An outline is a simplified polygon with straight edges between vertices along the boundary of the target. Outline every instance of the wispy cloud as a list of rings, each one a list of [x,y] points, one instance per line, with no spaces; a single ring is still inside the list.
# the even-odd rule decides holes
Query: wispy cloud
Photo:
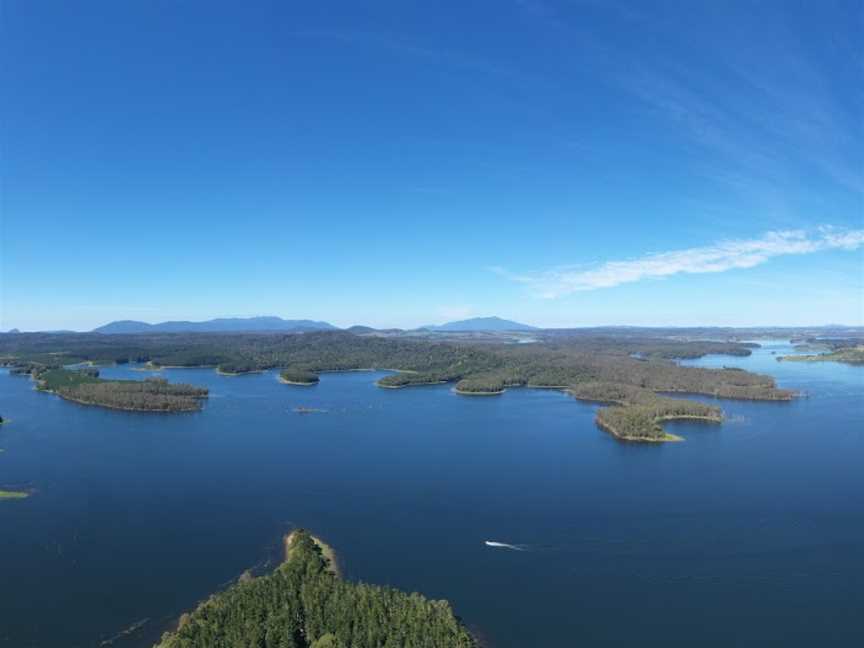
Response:
[[[864,188],[864,122],[860,119],[864,99],[861,48],[847,24],[860,25],[861,12],[841,4],[819,15],[827,21],[823,31],[832,37],[818,38],[778,3],[672,3],[653,3],[649,11],[639,3],[610,0],[580,0],[554,4],[553,11],[544,11],[544,0],[518,0],[524,19],[547,27],[547,45],[557,36],[565,43],[557,51],[576,69],[602,70],[606,84],[620,92],[627,108],[646,133],[666,133],[663,146],[689,159],[689,174],[721,187],[725,201],[750,204],[767,230],[777,223],[804,223],[813,203],[836,204],[838,196],[859,201]],[[597,37],[599,23],[619,36],[620,41]]]
[[[622,261],[609,261],[590,268],[566,266],[524,274],[513,273],[501,267],[490,268],[494,272],[513,281],[526,285],[540,297],[552,299],[577,292],[601,289],[653,278],[663,278],[679,274],[714,273],[735,269],[753,268],[779,256],[808,254],[833,249],[852,251],[864,246],[864,230],[840,230],[830,227],[823,227],[813,232],[799,230],[771,231],[758,238],[724,241],[711,245],[673,251],[649,254],[639,258]]]

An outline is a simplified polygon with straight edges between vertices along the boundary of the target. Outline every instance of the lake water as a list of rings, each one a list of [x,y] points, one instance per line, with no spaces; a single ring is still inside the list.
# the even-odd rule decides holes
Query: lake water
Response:
[[[514,389],[499,397],[460,397],[446,385],[385,391],[372,385],[379,373],[325,374],[316,388],[280,385],[274,373],[227,378],[205,369],[165,370],[168,379],[209,386],[212,395],[202,413],[175,415],[134,414],[77,405],[34,391],[29,379],[0,374],[0,413],[11,422],[0,428],[0,484],[36,488],[28,500],[0,502],[0,646],[91,647],[145,618],[144,631],[116,646],[150,645],[170,621],[247,568],[277,556],[281,534],[295,525],[308,528],[334,545],[346,577],[448,598],[468,626],[495,648],[643,643],[668,646],[833,645],[861,643],[864,602],[864,368],[825,363],[777,363],[771,352],[785,353],[789,344],[776,341],[747,358],[709,357],[688,364],[741,367],[773,374],[781,386],[805,390],[809,397],[790,403],[720,402],[730,419],[721,426],[686,422],[667,426],[687,441],[660,445],[621,444],[595,428],[594,407],[554,391]],[[147,373],[111,367],[103,376],[143,378]],[[523,551],[486,547],[486,539],[519,545]],[[295,414],[295,405],[327,409],[327,413]]]

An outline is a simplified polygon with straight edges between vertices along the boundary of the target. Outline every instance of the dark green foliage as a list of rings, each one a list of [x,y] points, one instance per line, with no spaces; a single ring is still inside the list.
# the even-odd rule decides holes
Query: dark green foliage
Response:
[[[256,372],[262,370],[253,361],[226,361],[218,364],[218,370],[223,373],[228,374],[240,374]]]
[[[732,343],[705,341],[684,341],[672,340],[640,339],[638,340],[629,340],[628,345],[633,355],[640,354],[644,357],[668,359],[692,359],[711,354],[716,354],[742,357],[751,355],[753,348],[760,345],[749,343]]]
[[[98,372],[91,369],[80,370],[53,369],[34,372],[34,376],[38,382],[40,389],[51,391],[66,399],[85,404],[102,406],[107,408],[140,411],[171,412],[194,411],[201,409],[200,399],[207,397],[209,390],[185,384],[172,384],[161,378],[149,378],[142,381],[113,381],[98,379]]]
[[[34,370],[33,376],[38,380],[40,388],[58,393],[62,390],[72,390],[84,384],[95,383],[100,382],[98,378],[89,373],[78,371],[67,370],[62,369],[51,369],[44,371]]]
[[[82,384],[75,388],[58,390],[58,394],[67,399],[82,403],[118,409],[141,411],[163,411],[168,412],[195,411],[200,409],[200,398],[206,397],[206,391],[189,385],[175,384],[160,384],[149,381],[103,381],[96,383]]]
[[[461,379],[456,386],[457,390],[464,393],[499,393],[503,391],[505,387],[505,382],[503,378],[494,376],[471,376],[473,377]]]
[[[235,373],[283,367],[283,377],[295,375],[301,383],[323,371],[380,368],[400,370],[378,381],[382,388],[452,382],[464,393],[498,392],[507,387],[526,386],[588,389],[584,384],[594,385],[590,398],[632,404],[652,393],[675,392],[701,394],[722,398],[769,400],[791,400],[795,393],[777,388],[772,378],[732,368],[714,369],[681,366],[670,358],[691,358],[710,353],[748,355],[753,345],[728,342],[688,341],[666,337],[651,338],[622,331],[621,337],[565,332],[542,334],[543,343],[525,344],[438,342],[421,338],[387,337],[336,332],[322,332],[299,334],[180,334],[111,336],[95,335],[53,335],[23,334],[0,336],[0,355],[7,364],[36,363],[43,365],[123,357],[145,359],[160,365],[218,365],[222,370]],[[641,391],[614,397],[615,391],[627,388]],[[658,418],[653,410],[640,413],[641,419]],[[622,417],[624,413],[606,413],[602,416]],[[615,384],[612,396],[602,391]],[[643,425],[646,436],[656,434]]]
[[[344,644],[334,635],[330,633],[327,633],[312,643],[310,648],[344,648]]]
[[[636,404],[650,396],[655,396],[649,390],[622,383],[591,381],[575,385],[568,389],[569,393],[581,400],[621,404],[629,403]]]
[[[597,414],[596,421],[598,426],[617,437],[627,440],[661,440],[665,438],[665,432],[657,419],[649,409],[639,406],[614,406],[600,409]]]
[[[844,349],[852,349],[864,346],[864,337],[850,337],[842,338],[820,337],[811,337],[806,339],[807,343],[816,345],[825,346],[834,351]]]
[[[719,408],[688,400],[663,397],[647,389],[620,383],[594,382],[585,382],[574,386],[567,391],[579,399],[616,404],[598,410],[596,421],[600,427],[620,438],[630,440],[662,440],[667,436],[661,425],[661,421],[685,418],[694,418],[712,422],[721,422],[723,413]]]
[[[231,365],[232,360],[226,361],[226,354],[215,349],[185,348],[171,349],[164,352],[152,354],[149,359],[150,363],[155,366],[191,367]],[[238,361],[238,365],[243,363]]]
[[[84,361],[113,362],[119,357],[147,361],[157,366],[218,366],[224,371],[234,373],[275,368],[295,368],[316,373],[320,371],[379,368],[393,368],[434,374],[438,380],[457,380],[468,373],[500,365],[501,361],[493,355],[474,347],[405,339],[359,336],[343,332],[296,334],[173,334],[109,336],[94,334],[30,334],[0,335],[0,354],[11,364],[32,361],[47,364],[49,360],[56,366]]]
[[[35,372],[44,371],[53,368],[61,368],[60,365],[49,364],[45,364],[37,362],[25,362],[9,361],[10,365],[9,371],[11,375],[31,375]]]
[[[290,383],[305,384],[315,384],[319,382],[319,376],[313,372],[297,368],[289,368],[282,371],[280,375],[283,380]]]
[[[318,547],[307,533],[301,531],[294,534],[288,560],[271,574],[239,582],[224,592],[211,597],[183,619],[175,632],[165,634],[157,648],[389,648],[472,648],[477,644],[456,618],[447,602],[429,600],[418,594],[408,594],[389,588],[346,582],[326,570],[327,564]]]
[[[386,376],[378,381],[379,385],[385,387],[404,387],[414,385],[425,385],[442,383],[452,379],[449,374],[445,373],[411,372],[400,372],[392,375]]]

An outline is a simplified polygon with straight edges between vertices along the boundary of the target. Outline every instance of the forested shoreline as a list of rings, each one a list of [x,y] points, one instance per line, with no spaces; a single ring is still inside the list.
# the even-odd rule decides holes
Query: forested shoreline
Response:
[[[864,346],[857,347],[841,347],[823,353],[815,354],[778,356],[777,361],[808,362],[837,362],[852,365],[864,365]]]
[[[287,538],[286,561],[271,574],[243,578],[223,592],[211,596],[190,613],[183,615],[176,630],[165,634],[155,648],[357,648],[475,648],[477,644],[455,615],[447,601],[430,600],[417,593],[409,594],[392,588],[344,581],[336,573],[333,556],[325,556],[326,546],[305,531],[298,529]]]
[[[795,351],[818,351],[818,353],[811,353],[796,355],[783,355],[776,357],[777,361],[808,362],[834,362],[859,366],[864,365],[864,337],[807,337],[803,339],[795,340]]]
[[[496,395],[511,387],[564,388],[576,397],[616,403],[598,411],[597,425],[622,439],[654,441],[663,438],[661,421],[690,416],[715,422],[722,415],[693,401],[658,396],[663,393],[697,394],[718,398],[783,401],[796,397],[793,391],[778,388],[771,377],[731,368],[713,369],[683,366],[674,359],[699,357],[713,352],[742,357],[750,354],[755,344],[662,338],[561,335],[531,344],[449,342],[363,335],[341,331],[297,334],[174,334],[107,336],[95,334],[22,334],[0,336],[0,360],[15,372],[43,375],[73,363],[106,364],[136,362],[151,367],[216,367],[219,372],[233,374],[278,369],[280,380],[292,385],[315,385],[323,372],[396,367],[395,372],[378,380],[379,387],[392,388],[449,383],[464,395]],[[80,370],[76,385],[47,388],[70,400],[116,408],[149,411],[193,411],[205,395],[188,386],[175,386],[163,382],[101,381],[97,376],[87,380],[87,371],[98,371],[93,367]],[[622,399],[621,388],[631,389]]]

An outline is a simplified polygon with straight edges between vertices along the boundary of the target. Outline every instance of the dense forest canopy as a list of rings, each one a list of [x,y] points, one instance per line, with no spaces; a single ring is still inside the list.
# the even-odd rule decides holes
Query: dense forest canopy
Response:
[[[224,369],[253,370],[302,365],[320,369],[381,367],[419,370],[450,367],[457,357],[474,362],[498,348],[515,345],[441,341],[425,338],[355,335],[346,331],[298,334],[261,333],[253,334],[215,334],[207,333],[126,335],[120,336],[69,333],[59,334],[34,333],[0,334],[0,359],[31,360],[42,364],[55,365],[86,361],[102,364],[148,361],[160,366],[219,366]],[[527,347],[577,348],[585,352],[622,353],[648,358],[690,358],[712,353],[747,356],[752,345],[737,342],[687,341],[661,337],[592,335],[567,336],[560,333],[541,344],[521,345]]]
[[[661,426],[662,421],[685,418],[698,419],[711,422],[721,422],[723,416],[720,408],[685,399],[676,399],[660,396],[651,390],[621,383],[585,382],[570,387],[567,391],[576,398],[611,404],[598,410],[596,419],[598,426],[621,439],[635,441],[652,441],[671,440]]]
[[[699,394],[722,398],[769,400],[790,400],[795,394],[777,387],[771,377],[731,368],[711,369],[683,366],[674,359],[699,357],[707,354],[750,355],[753,343],[695,340],[627,334],[620,337],[558,334],[532,344],[452,342],[431,339],[359,335],[341,331],[297,334],[175,334],[107,336],[95,334],[21,334],[0,336],[0,360],[17,371],[40,374],[75,362],[104,363],[146,362],[151,366],[217,366],[222,372],[239,373],[278,368],[285,382],[313,384],[321,371],[379,368],[396,370],[378,382],[381,387],[397,387],[450,382],[463,394],[501,393],[506,388],[523,386],[568,389],[578,398],[614,402],[616,407],[601,410],[597,422],[605,429],[626,427],[630,432],[618,436],[634,439],[663,437],[659,422],[677,416],[694,416],[715,421],[717,411],[703,412],[700,405],[677,399],[662,399],[655,394],[671,392]],[[181,393],[176,386],[129,387],[120,382],[93,379],[57,393],[84,402],[159,398],[166,409],[181,408],[178,399],[193,409],[201,394]],[[623,388],[635,389],[625,399],[619,396]],[[147,394],[133,393],[140,388]]]
[[[32,376],[36,379],[39,389],[55,393],[65,399],[88,405],[95,405],[112,409],[149,412],[174,412],[195,411],[201,409],[201,399],[208,397],[208,389],[185,384],[173,384],[162,378],[148,378],[142,381],[104,380],[99,377],[98,370],[90,368],[72,370],[64,368],[31,369]]]
[[[319,382],[319,378],[317,374],[313,372],[293,367],[290,367],[280,372],[280,378],[285,382],[293,384],[308,385],[312,385]]]
[[[156,648],[473,648],[477,644],[455,616],[447,602],[430,600],[416,593],[409,594],[390,588],[346,582],[333,573],[319,546],[306,531],[293,532],[287,560],[273,574],[241,580],[224,592],[212,596],[191,613],[183,616],[176,632],[165,634]]]

